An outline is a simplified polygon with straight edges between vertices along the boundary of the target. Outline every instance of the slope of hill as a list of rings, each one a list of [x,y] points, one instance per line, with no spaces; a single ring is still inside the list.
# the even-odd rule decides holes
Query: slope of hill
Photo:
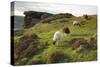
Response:
[[[19,65],[36,64],[42,64],[53,63],[57,63],[74,62],[78,62],[89,61],[93,61],[97,60],[97,47],[96,38],[97,32],[96,28],[97,24],[97,17],[95,16],[88,16],[91,18],[87,20],[82,17],[75,17],[73,16],[69,18],[67,17],[60,18],[53,20],[49,21],[52,23],[48,23],[46,20],[45,23],[39,23],[32,27],[28,29],[24,29],[24,31],[22,35],[20,36],[15,36],[14,39],[15,46],[14,49],[15,49],[14,51],[15,65]],[[52,44],[52,39],[55,32],[59,30],[62,30],[63,27],[67,26],[68,26],[71,32],[70,34],[63,36],[63,37],[57,46]],[[81,27],[73,26],[73,21],[75,20],[80,20],[81,22]],[[77,44],[81,46],[73,50],[73,46],[77,47],[76,46]],[[82,40],[80,44],[78,41],[78,38],[80,41],[80,39]]]

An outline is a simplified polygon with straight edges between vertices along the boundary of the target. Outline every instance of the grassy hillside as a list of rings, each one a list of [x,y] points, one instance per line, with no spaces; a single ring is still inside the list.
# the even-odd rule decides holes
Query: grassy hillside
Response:
[[[61,63],[72,62],[89,61],[93,61],[97,60],[97,54],[96,41],[92,42],[94,43],[91,43],[91,38],[95,38],[96,40],[96,31],[97,33],[96,27],[97,17],[95,16],[88,16],[91,18],[87,20],[82,17],[74,17],[74,16],[70,18],[63,17],[65,18],[60,18],[55,20],[49,21],[51,22],[39,23],[29,29],[25,29],[25,30],[21,36],[16,36],[14,37],[15,53],[14,55],[15,59],[15,65],[19,65],[32,64],[39,64],[56,63]],[[62,39],[61,40],[58,45],[53,45],[52,43],[52,39],[55,32],[59,30],[62,30],[63,26],[64,27],[67,26],[68,26],[71,32],[72,33],[64,35]],[[73,45],[75,45],[75,43],[72,44],[72,41],[76,38],[82,38],[84,39],[81,39],[85,41],[84,46],[86,42],[87,43],[92,47],[87,48],[83,47],[82,48],[80,47],[73,50]],[[74,26],[72,24],[74,20],[79,20],[81,21],[81,25],[80,27]]]

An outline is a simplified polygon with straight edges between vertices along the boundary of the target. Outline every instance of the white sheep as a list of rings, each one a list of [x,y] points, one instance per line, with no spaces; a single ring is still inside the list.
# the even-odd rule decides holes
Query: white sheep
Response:
[[[73,21],[73,25],[76,26],[74,25],[79,26],[80,26],[80,21],[75,21],[77,20]]]
[[[62,30],[64,31],[59,31],[55,32],[53,39],[53,43],[55,46],[56,42],[58,43],[62,37],[64,33],[65,33],[69,34],[70,32],[69,28],[67,27],[66,27]]]

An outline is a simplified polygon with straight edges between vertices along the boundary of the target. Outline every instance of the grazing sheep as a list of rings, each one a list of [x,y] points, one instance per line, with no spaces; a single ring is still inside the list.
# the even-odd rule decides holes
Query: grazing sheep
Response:
[[[75,26],[76,24],[76,26],[80,26],[80,21],[73,21],[73,25]]]
[[[63,35],[63,33],[69,34],[70,32],[69,28],[67,27],[63,28],[63,31],[62,32],[60,31],[55,32],[53,39],[53,43],[55,46],[56,42],[59,42]]]
[[[86,13],[85,15],[82,16],[87,20],[89,19],[89,17]]]

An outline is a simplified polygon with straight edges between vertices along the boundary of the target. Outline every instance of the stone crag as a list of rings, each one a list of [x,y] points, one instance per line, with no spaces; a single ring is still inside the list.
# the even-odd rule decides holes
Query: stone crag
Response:
[[[52,15],[52,14],[44,12],[40,12],[32,11],[25,11],[24,14],[25,15],[24,20],[24,28],[29,28],[33,26],[41,20],[42,20]]]

